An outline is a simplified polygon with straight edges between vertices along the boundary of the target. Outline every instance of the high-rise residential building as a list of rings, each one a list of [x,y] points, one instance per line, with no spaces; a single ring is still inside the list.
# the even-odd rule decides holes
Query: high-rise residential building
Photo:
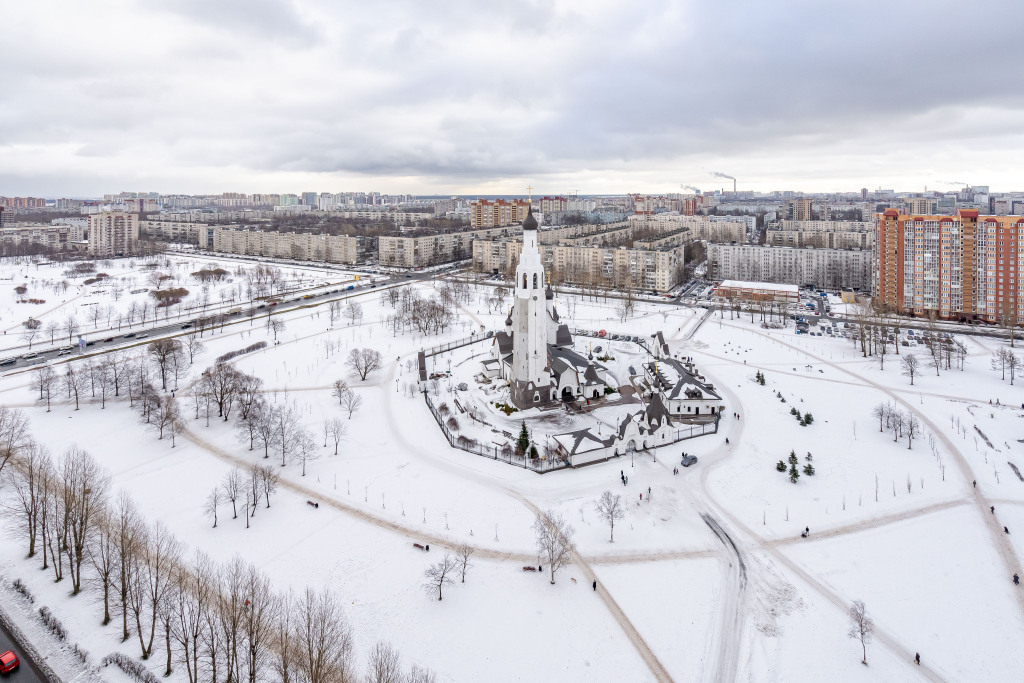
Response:
[[[303,192],[301,196],[301,204],[315,207],[318,206],[319,193],[315,192]]]
[[[936,314],[939,318],[1017,323],[1024,320],[1024,283],[1019,279],[1024,270],[1024,216],[980,216],[977,210],[962,209],[951,215],[909,215],[890,208],[877,216],[874,261],[877,300],[899,311],[916,315]]]
[[[530,203],[525,200],[505,200],[499,199],[494,201],[486,200],[479,200],[471,203],[471,228],[487,228],[519,225],[525,218],[530,207]]]
[[[788,217],[792,220],[804,221],[813,219],[813,213],[812,209],[813,203],[811,199],[807,198],[796,198],[788,202]]]
[[[0,206],[0,228],[4,227],[8,220],[8,215],[9,215],[6,211],[5,207]]]
[[[563,197],[551,197],[545,196],[540,199],[540,209],[541,213],[545,214],[568,211],[568,200]]]
[[[89,253],[93,255],[107,257],[128,255],[134,251],[139,239],[139,218],[138,214],[121,211],[105,211],[89,216]]]
[[[915,215],[935,215],[937,207],[937,200],[933,198],[923,197],[909,197],[905,201],[908,213]]]

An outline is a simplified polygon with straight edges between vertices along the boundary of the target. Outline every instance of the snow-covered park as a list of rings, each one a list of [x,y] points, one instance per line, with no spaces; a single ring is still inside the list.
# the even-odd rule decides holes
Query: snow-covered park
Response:
[[[417,351],[501,328],[507,312],[491,286],[464,285],[440,329],[395,321],[403,296],[421,312],[447,286],[439,279],[341,295],[340,302],[242,319],[197,337],[182,331],[177,356],[168,361],[156,344],[50,362],[50,385],[39,368],[0,376],[0,404],[28,419],[28,436],[59,464],[70,448],[85,450],[110,478],[97,492],[116,511],[121,493],[131,497],[152,539],[163,528],[178,540],[180,564],[190,567],[198,551],[223,568],[239,557],[266,578],[276,596],[328,590],[351,629],[351,667],[362,677],[381,641],[400,651],[403,669],[430,669],[439,680],[703,680],[1017,680],[1023,667],[1024,598],[1013,580],[1024,546],[1024,394],[989,363],[1004,341],[967,336],[965,366],[930,367],[919,348],[921,367],[911,382],[893,348],[882,366],[852,339],[763,328],[759,319],[664,303],[638,302],[624,321],[618,299],[559,294],[559,311],[570,326],[626,336],[663,334],[673,355],[689,356],[722,395],[726,408],[717,433],[599,463],[541,474],[450,447],[417,388]],[[4,530],[0,540],[0,594],[7,609],[66,680],[129,680],[99,660],[115,651],[136,659],[142,654],[135,617],[148,629],[145,605],[131,612],[127,641],[115,597],[108,625],[93,561],[84,561],[82,593],[74,595],[69,567],[61,581],[29,547],[21,498],[24,456],[16,454],[3,470]],[[18,331],[29,313],[45,324],[89,303],[123,314],[152,269],[121,259],[101,266],[125,291],[80,279],[56,294],[68,265],[5,264],[0,282],[0,318],[7,350],[24,344]],[[453,375],[433,388],[452,399],[473,379],[492,339],[428,358],[428,371]],[[543,514],[573,529],[572,548],[551,584],[550,562],[538,549],[536,525]],[[621,385],[646,355],[633,343],[580,337],[576,349],[585,354],[601,343],[610,371]],[[472,550],[469,569],[436,594],[424,574],[460,545]],[[207,288],[210,305],[247,301],[241,263],[221,264],[232,276]],[[862,600],[875,626],[863,666],[861,642],[849,637],[851,603]],[[189,274],[217,261],[177,255],[160,267],[180,285],[200,290]],[[312,268],[283,269],[296,289],[334,284],[345,276]],[[506,432],[543,418],[537,410],[505,416],[484,399],[478,407]],[[216,359],[242,350],[224,364],[242,384],[223,406]],[[595,507],[606,490],[622,498],[614,534]],[[165,670],[163,620],[156,618],[156,645],[145,665],[159,677]],[[266,637],[267,659],[257,663],[261,680],[277,680],[278,643]],[[379,365],[361,378],[349,358],[354,349],[380,352]],[[245,493],[260,467],[272,473],[276,491]],[[37,615],[43,605],[64,625],[64,641],[47,631]],[[243,415],[255,407],[276,417],[266,433]],[[175,645],[171,681],[194,680]],[[539,431],[602,421],[600,409]],[[682,450],[699,457],[695,466],[679,467]],[[18,297],[48,300],[45,304],[18,303]],[[10,587],[17,579],[34,600]],[[196,661],[208,667],[203,644]]]

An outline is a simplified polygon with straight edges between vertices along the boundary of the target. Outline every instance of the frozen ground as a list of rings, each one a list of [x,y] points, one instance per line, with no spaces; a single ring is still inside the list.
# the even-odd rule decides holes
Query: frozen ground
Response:
[[[1020,392],[988,367],[995,340],[967,338],[971,353],[965,371],[925,368],[911,387],[891,354],[883,371],[847,340],[801,336],[742,320],[664,304],[641,303],[634,317],[621,323],[614,300],[580,300],[562,305],[570,325],[632,335],[663,330],[675,353],[694,356],[702,372],[722,390],[728,407],[720,434],[589,467],[540,475],[449,448],[421,399],[407,394],[414,351],[502,324],[506,311],[487,306],[491,291],[482,289],[460,307],[459,321],[442,336],[396,335],[382,323],[392,310],[379,291],[358,295],[365,315],[357,325],[330,324],[326,305],[282,314],[281,343],[234,360],[236,368],[263,377],[268,401],[291,405],[318,439],[323,418],[342,416],[349,429],[336,457],[330,445],[302,471],[293,461],[282,469],[284,486],[269,509],[259,508],[248,529],[223,506],[216,530],[200,509],[208,493],[232,466],[266,461],[228,423],[190,419],[175,447],[145,429],[125,401],[85,401],[79,411],[60,399],[49,413],[34,402],[28,373],[9,374],[0,379],[0,402],[26,410],[35,437],[57,454],[73,442],[97,456],[150,520],[163,519],[184,542],[225,561],[237,553],[257,564],[279,588],[329,585],[344,600],[361,658],[379,638],[398,645],[406,659],[435,669],[443,680],[939,680],[1001,681],[1018,679],[1024,655],[1014,644],[1024,637],[1024,606],[1010,579],[1024,550],[1024,486],[1007,463],[1023,468],[1024,424]],[[136,656],[134,642],[121,644],[115,627],[99,628],[96,600],[87,593],[74,598],[24,554],[20,538],[0,537],[0,573],[24,580],[96,659],[117,648]],[[544,575],[521,570],[538,562],[531,527],[538,509],[558,510],[575,528],[579,554],[551,586]],[[438,603],[420,589],[422,573],[443,546],[466,541],[478,548],[473,570]],[[209,337],[177,395],[220,354],[274,337],[260,319],[240,321]],[[918,416],[924,430],[912,444],[879,430],[872,407],[890,401]],[[878,628],[864,668],[859,644],[846,637],[848,606],[863,599]],[[623,495],[627,510],[611,544],[593,505],[604,489]],[[343,365],[349,348],[366,346],[381,350],[385,366],[361,383]],[[350,420],[331,396],[331,382],[346,376],[364,402]],[[792,484],[774,463],[811,452],[816,473]],[[473,366],[484,345],[437,357],[432,370]],[[641,356],[629,345],[612,342],[616,377]],[[682,449],[700,456],[697,466],[671,474]],[[802,427],[790,412],[813,413],[814,423]],[[412,548],[412,542],[431,543],[430,555]],[[430,284],[412,284],[426,297],[435,292]],[[631,475],[628,488],[618,480],[621,469]],[[758,369],[766,375],[765,387],[753,381]]]

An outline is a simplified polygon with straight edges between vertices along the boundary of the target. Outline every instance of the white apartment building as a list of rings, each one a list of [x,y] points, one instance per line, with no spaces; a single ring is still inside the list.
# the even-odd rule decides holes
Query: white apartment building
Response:
[[[651,216],[632,216],[628,218],[629,223],[639,226],[656,229],[665,232],[688,228],[694,240],[701,240],[724,243],[733,242],[745,243],[747,239],[748,224],[744,217],[736,217],[736,220],[728,220],[734,217],[718,217],[713,222],[708,216],[689,216],[673,214],[656,214]]]
[[[378,261],[381,265],[411,268],[421,267],[470,258],[472,254],[472,244],[474,240],[508,236],[522,230],[519,226],[507,226],[456,232],[434,233],[419,235],[383,235],[378,238]]]
[[[831,232],[836,231],[843,232],[862,231],[873,232],[875,225],[873,220],[861,221],[817,220],[800,220],[784,219],[779,222],[779,229],[786,231],[821,232]]]
[[[120,211],[104,211],[89,216],[89,233],[88,237],[89,253],[96,256],[106,257],[121,256],[133,253],[139,240],[139,214]]]
[[[231,227],[214,227],[212,231],[212,250],[219,252],[257,256],[348,264],[356,264],[365,259],[366,246],[372,239],[360,236],[315,234],[253,230]]]
[[[809,285],[830,289],[856,289],[862,291],[870,291],[872,284],[872,250],[803,248],[743,245],[708,244],[708,276],[718,280],[732,280]]]
[[[686,248],[682,242],[672,243],[679,237],[668,235],[653,240],[639,241],[632,247],[607,247],[582,244],[539,244],[541,259],[550,280],[557,283],[624,288],[664,293],[679,283]],[[478,239],[473,241],[473,267],[478,272],[511,273],[521,250],[521,237],[494,240]]]
[[[767,230],[766,235],[766,244],[771,246],[808,247],[845,249],[871,249],[874,243],[874,231],[814,231],[792,230]]]
[[[86,230],[85,221],[68,224],[13,224],[0,227],[0,254],[11,255],[32,251],[33,244],[49,250],[60,251],[72,248],[75,242],[83,242]]]

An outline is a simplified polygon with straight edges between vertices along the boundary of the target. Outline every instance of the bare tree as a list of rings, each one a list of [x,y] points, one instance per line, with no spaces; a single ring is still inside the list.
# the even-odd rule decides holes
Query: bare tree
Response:
[[[610,542],[614,542],[614,530],[615,522],[625,517],[625,508],[620,495],[614,494],[610,491],[605,491],[595,505],[596,510],[601,518],[610,525]]]
[[[915,376],[920,366],[920,362],[915,353],[909,353],[901,357],[902,374],[910,378],[910,383],[913,387]]]
[[[270,318],[268,315],[268,328],[273,332],[274,339],[276,342],[278,334],[284,331],[286,327],[284,321],[276,317]]]
[[[365,679],[367,683],[406,683],[406,679],[402,671],[401,658],[397,650],[386,642],[380,641],[370,650],[368,669]]]
[[[855,600],[852,604],[849,611],[850,625],[848,632],[848,637],[859,640],[862,646],[862,664],[867,665],[866,656],[866,646],[871,640],[873,632],[873,621],[867,615],[864,603],[860,600]]]
[[[92,569],[91,584],[100,588],[103,596],[104,615],[102,625],[108,625],[111,620],[110,602],[111,592],[114,588],[117,569],[117,548],[114,535],[115,522],[111,516],[109,509],[105,508],[98,516],[90,534],[87,545],[87,553]]]
[[[274,632],[278,616],[279,601],[273,592],[270,582],[264,574],[251,564],[247,564],[247,589],[242,622],[242,631],[244,647],[244,674],[249,683],[265,680],[265,674],[269,664]]]
[[[233,519],[237,517],[237,502],[241,495],[243,485],[241,472],[237,467],[233,467],[225,476],[221,485],[225,496],[232,504],[233,510]]]
[[[354,680],[353,662],[354,650],[351,628],[344,618],[339,604],[334,596],[326,590],[318,593],[308,587],[303,597],[296,606],[295,614],[294,639],[296,648],[295,661],[303,683],[332,683]]]
[[[46,400],[47,412],[50,412],[52,394],[57,382],[57,375],[49,365],[42,365],[32,371],[32,386],[33,390],[38,389],[40,394],[38,399],[41,401]]]
[[[112,514],[113,520],[112,536],[115,546],[117,572],[114,585],[118,608],[122,619],[122,641],[127,641],[130,636],[128,621],[133,590],[137,582],[136,576],[138,571],[140,547],[144,541],[145,532],[141,518],[134,502],[127,493],[121,492],[118,497]]]
[[[66,552],[73,586],[72,594],[79,594],[82,584],[82,566],[86,558],[86,545],[97,517],[104,508],[110,480],[108,475],[91,455],[73,445],[63,455],[59,469],[60,490],[59,495],[66,525],[64,530],[65,534],[62,544]]]
[[[382,356],[379,351],[369,348],[353,349],[350,354],[346,363],[348,367],[364,381],[368,375],[380,368],[382,363]]]
[[[303,428],[299,428],[294,434],[292,446],[293,458],[301,463],[302,468],[301,475],[306,476],[306,462],[318,459],[320,455],[312,436],[308,431]]]
[[[472,565],[470,561],[471,556],[475,553],[475,549],[467,543],[460,543],[453,549],[455,553],[457,565],[461,575],[461,582],[464,583],[466,574],[468,570]]]
[[[69,398],[74,398],[75,404],[75,411],[79,410],[79,406],[80,394],[84,386],[85,377],[78,371],[74,368],[72,363],[68,363],[62,379],[63,386],[67,390]]]
[[[158,339],[148,345],[147,350],[160,375],[161,381],[161,389],[167,390],[167,375],[173,364],[177,355],[182,353],[182,345],[179,340],[167,338],[169,339]]]
[[[41,332],[37,327],[32,327],[21,332],[21,337],[28,345],[28,350],[31,351],[34,340],[40,336]]]
[[[70,315],[62,322],[62,329],[68,336],[68,343],[70,344],[74,335],[79,331],[79,324],[76,317],[74,315]]]
[[[341,405],[346,411],[350,420],[352,416],[361,406],[364,399],[354,391],[350,389],[344,396],[341,401]]]
[[[872,415],[880,420],[880,432],[884,431],[884,424],[891,410],[889,404],[885,403],[877,403],[872,410]]]
[[[327,421],[329,426],[329,432],[330,436],[334,442],[334,455],[338,455],[338,450],[340,442],[343,440],[347,432],[347,427],[344,421],[336,417],[332,417]]]
[[[331,395],[339,400],[339,405],[342,405],[345,397],[352,391],[347,382],[343,379],[338,379],[333,382]]]
[[[8,508],[15,518],[15,524],[24,534],[28,547],[27,557],[33,557],[36,553],[36,545],[40,532],[41,518],[43,514],[42,506],[46,496],[42,488],[45,482],[52,478],[53,464],[50,454],[44,447],[34,443],[30,443],[20,450],[14,461],[16,465],[9,470],[9,478],[15,499]]]
[[[437,591],[439,601],[443,599],[442,592],[444,586],[454,584],[451,575],[458,570],[458,563],[455,558],[446,552],[440,561],[436,562],[426,569],[424,573],[425,580],[423,587],[429,595]]]
[[[280,477],[274,469],[268,465],[257,467],[258,474],[259,488],[265,499],[266,507],[270,508],[270,496],[276,493],[279,483]]]
[[[135,617],[143,659],[148,659],[152,653],[156,626],[171,584],[172,570],[180,561],[181,545],[162,521],[157,521],[141,547],[141,556],[140,571],[138,575],[137,590],[141,592],[141,599],[134,601],[133,613]],[[148,615],[148,636],[142,621]]]
[[[185,337],[184,347],[188,355],[190,364],[194,363],[195,356],[205,351],[205,346],[198,334],[192,333]]]
[[[217,515],[219,507],[224,495],[223,487],[219,486],[214,486],[204,504],[203,510],[206,515],[212,518],[213,528],[217,528],[218,519]]]
[[[550,570],[551,584],[555,584],[555,575],[558,570],[569,561],[574,550],[573,539],[575,532],[574,528],[566,522],[562,516],[552,510],[548,510],[539,514],[533,526],[536,536],[536,541],[539,554],[545,558]]]
[[[173,611],[174,620],[171,633],[178,645],[179,653],[186,666],[189,683],[199,683],[200,673],[199,658],[201,653],[203,637],[207,630],[208,614],[214,602],[215,597],[212,590],[215,583],[213,576],[215,570],[213,564],[207,556],[197,551],[191,566],[181,566],[174,572]]]
[[[9,460],[16,455],[18,451],[31,443],[28,418],[19,410],[0,405],[0,473],[2,473]]]
[[[361,304],[353,299],[349,299],[346,303],[343,312],[343,316],[348,319],[350,324],[358,323],[363,317],[363,312]]]

